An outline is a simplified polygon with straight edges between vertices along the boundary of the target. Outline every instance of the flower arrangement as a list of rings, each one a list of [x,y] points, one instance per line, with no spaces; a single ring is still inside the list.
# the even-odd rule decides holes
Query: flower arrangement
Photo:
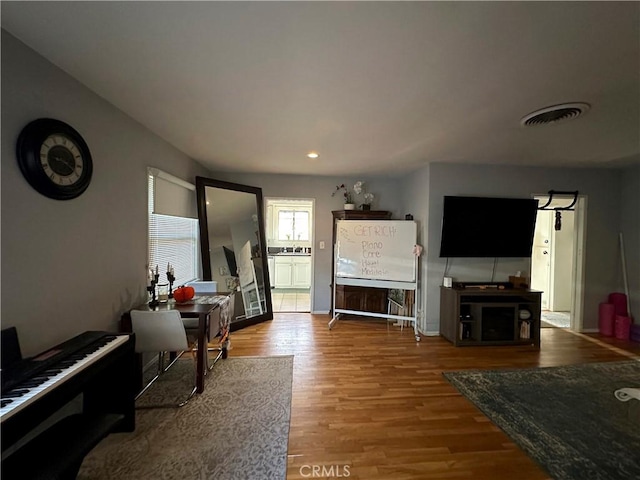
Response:
[[[375,197],[372,193],[366,192],[365,183],[361,181],[357,181],[353,187],[353,193],[343,184],[337,186],[332,195],[333,196],[342,191],[344,198],[344,204],[354,204],[354,195],[363,195],[363,199],[362,208],[368,210]]]
[[[358,181],[354,186],[354,192],[359,195],[363,193],[363,201],[362,208],[367,210],[370,206],[374,198],[375,198],[373,194],[369,192],[366,192],[364,185],[365,185],[363,181]]]
[[[349,204],[353,203],[353,197],[351,191],[343,184],[337,186],[335,191],[332,194],[332,196],[335,196],[338,192],[343,191],[344,201],[345,204]]]
[[[371,193],[365,193],[364,196],[364,202],[362,202],[366,205],[371,205],[372,201],[373,203],[374,195]]]

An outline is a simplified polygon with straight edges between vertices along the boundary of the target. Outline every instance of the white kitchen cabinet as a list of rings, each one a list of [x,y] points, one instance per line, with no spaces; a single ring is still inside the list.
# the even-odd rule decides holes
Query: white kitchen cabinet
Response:
[[[310,256],[305,256],[301,257],[293,257],[293,288],[310,288],[311,271],[311,267]]]
[[[280,255],[275,257],[274,264],[274,284],[275,288],[310,288],[311,278],[311,256]]]
[[[292,288],[293,281],[292,262],[290,256],[279,256],[275,258],[274,263],[275,272],[274,273],[274,280],[275,288]]]

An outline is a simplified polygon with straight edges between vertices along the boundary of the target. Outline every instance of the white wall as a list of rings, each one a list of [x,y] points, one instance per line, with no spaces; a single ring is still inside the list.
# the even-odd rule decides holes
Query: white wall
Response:
[[[76,81],[3,30],[1,40],[2,81],[1,154],[2,169],[1,188],[1,327],[17,326],[24,355],[34,354],[86,330],[116,330],[121,313],[145,299],[147,248],[147,166],[155,166],[191,182],[196,175],[204,175],[206,170]],[[19,170],[15,154],[15,144],[21,130],[29,121],[41,117],[52,117],[68,123],[82,134],[89,146],[94,162],[93,180],[87,191],[78,198],[67,201],[56,201],[43,196],[30,187]]]

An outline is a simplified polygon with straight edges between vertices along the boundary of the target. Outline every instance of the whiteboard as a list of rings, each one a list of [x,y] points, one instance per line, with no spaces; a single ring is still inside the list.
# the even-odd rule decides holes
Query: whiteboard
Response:
[[[409,282],[416,282],[416,272],[415,263],[417,258],[414,253],[414,248],[417,238],[417,225],[415,221],[371,220],[338,220],[336,231],[335,257],[336,265],[336,277]]]

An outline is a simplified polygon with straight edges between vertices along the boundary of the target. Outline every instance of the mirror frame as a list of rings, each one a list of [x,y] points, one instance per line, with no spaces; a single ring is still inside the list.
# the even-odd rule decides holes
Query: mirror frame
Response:
[[[196,181],[197,206],[199,225],[200,244],[203,280],[212,280],[209,234],[206,204],[206,187],[243,192],[255,195],[258,220],[260,248],[262,263],[263,278],[265,289],[265,303],[266,309],[265,313],[241,320],[230,324],[230,330],[232,331],[269,320],[273,320],[273,310],[271,298],[271,287],[269,279],[265,227],[263,194],[261,188],[197,176]]]

